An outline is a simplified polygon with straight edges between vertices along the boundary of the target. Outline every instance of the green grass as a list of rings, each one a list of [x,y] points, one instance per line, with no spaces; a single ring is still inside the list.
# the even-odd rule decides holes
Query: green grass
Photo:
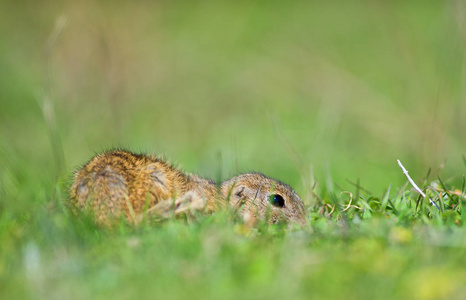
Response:
[[[117,1],[21,2],[0,0],[0,299],[126,298],[253,299],[462,299],[466,293],[466,226],[463,218],[466,135],[465,32],[463,1],[292,1],[185,1],[131,2]],[[291,230],[261,224],[251,231],[222,213],[190,220],[171,220],[156,225],[134,228],[123,223],[113,231],[99,229],[86,219],[72,215],[66,210],[67,193],[72,171],[87,161],[95,152],[119,146],[136,151],[163,154],[185,170],[220,181],[240,172],[259,171],[291,184],[306,204],[309,224],[304,228]],[[400,159],[415,180],[439,206],[439,210],[411,189],[395,160]]]
[[[2,244],[0,262],[1,294],[8,298],[20,297],[29,298],[131,298],[136,297],[214,299],[223,298],[258,299],[291,297],[295,299],[322,298],[377,299],[461,299],[466,287],[466,230],[461,214],[466,201],[464,194],[447,187],[447,192],[435,192],[428,187],[427,193],[437,204],[440,210],[406,188],[385,193],[382,198],[360,191],[353,195],[353,201],[347,193],[320,193],[312,205],[307,206],[309,224],[303,228],[288,229],[284,227],[261,224],[252,229],[229,219],[228,213],[221,212],[210,216],[200,216],[195,220],[170,220],[153,226],[145,225],[135,228],[123,223],[111,230],[98,228],[83,216],[77,217],[65,209],[66,196],[59,184],[55,199],[46,204],[28,208],[15,215],[8,206],[2,206],[0,230]]]

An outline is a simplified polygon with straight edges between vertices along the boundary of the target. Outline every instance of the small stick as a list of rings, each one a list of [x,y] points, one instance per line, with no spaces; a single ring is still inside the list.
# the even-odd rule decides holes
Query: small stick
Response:
[[[420,193],[423,198],[426,198],[426,194],[420,189],[408,174],[408,172],[402,164],[400,160],[398,159],[397,161],[400,167],[403,171],[403,172],[408,179],[408,180],[412,185],[418,193]],[[440,209],[434,201],[429,198],[428,197],[429,202],[438,209],[440,210]]]

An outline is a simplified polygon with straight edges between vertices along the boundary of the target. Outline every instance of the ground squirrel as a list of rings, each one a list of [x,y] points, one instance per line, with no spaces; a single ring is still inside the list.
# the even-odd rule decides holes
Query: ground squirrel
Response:
[[[73,182],[70,189],[71,204],[77,209],[82,210],[89,209],[94,215],[95,220],[100,224],[110,224],[113,218],[117,218],[123,213],[130,222],[137,222],[144,213],[163,215],[170,211],[177,213],[190,209],[199,210],[208,213],[213,212],[228,204],[238,212],[248,222],[258,219],[266,219],[271,223],[275,223],[281,220],[290,221],[300,224],[305,224],[305,213],[304,206],[300,198],[288,185],[259,173],[250,173],[238,175],[224,182],[218,187],[213,180],[204,179],[196,175],[186,174],[165,161],[154,157],[121,150],[114,150],[97,155],[75,173]]]

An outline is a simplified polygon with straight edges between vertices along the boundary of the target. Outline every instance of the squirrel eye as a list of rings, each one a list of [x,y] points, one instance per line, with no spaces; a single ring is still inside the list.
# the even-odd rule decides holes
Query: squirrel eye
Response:
[[[270,200],[271,204],[277,207],[284,207],[285,205],[285,201],[282,196],[278,195],[279,194],[275,194],[270,196]]]

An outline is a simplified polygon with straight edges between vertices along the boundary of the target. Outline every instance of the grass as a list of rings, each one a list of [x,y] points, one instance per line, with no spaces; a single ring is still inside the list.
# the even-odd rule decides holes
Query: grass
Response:
[[[381,198],[361,191],[354,193],[317,193],[314,204],[307,206],[309,224],[303,228],[290,230],[285,227],[261,224],[251,229],[238,222],[232,222],[224,211],[210,216],[200,216],[195,220],[171,220],[155,225],[142,225],[136,228],[124,223],[111,230],[98,228],[83,216],[77,217],[65,208],[66,194],[58,184],[55,200],[29,208],[16,215],[3,206],[0,228],[2,247],[0,262],[1,293],[6,299],[20,296],[24,298],[130,298],[134,297],[207,299],[228,298],[254,299],[291,297],[295,299],[319,298],[380,299],[408,298],[415,299],[461,299],[466,285],[465,278],[466,233],[461,214],[466,201],[464,190],[442,189],[440,181],[433,181],[426,190],[441,210],[405,187],[397,191],[388,191]]]
[[[106,298],[273,299],[462,299],[466,293],[466,234],[463,209],[465,204],[466,92],[464,81],[465,24],[461,21],[465,11],[462,1],[351,1],[237,2],[204,0],[185,2],[71,2],[43,1],[35,3],[0,1],[0,233],[0,299]],[[185,170],[220,181],[240,172],[259,171],[289,183],[302,198],[308,211],[308,226],[295,230],[261,224],[252,230],[230,219],[226,212],[190,220],[171,220],[155,225],[134,228],[124,223],[113,231],[101,229],[85,218],[75,216],[66,209],[67,191],[73,171],[100,150],[121,146],[132,150],[165,155]],[[412,190],[395,161],[399,158],[438,209]]]

